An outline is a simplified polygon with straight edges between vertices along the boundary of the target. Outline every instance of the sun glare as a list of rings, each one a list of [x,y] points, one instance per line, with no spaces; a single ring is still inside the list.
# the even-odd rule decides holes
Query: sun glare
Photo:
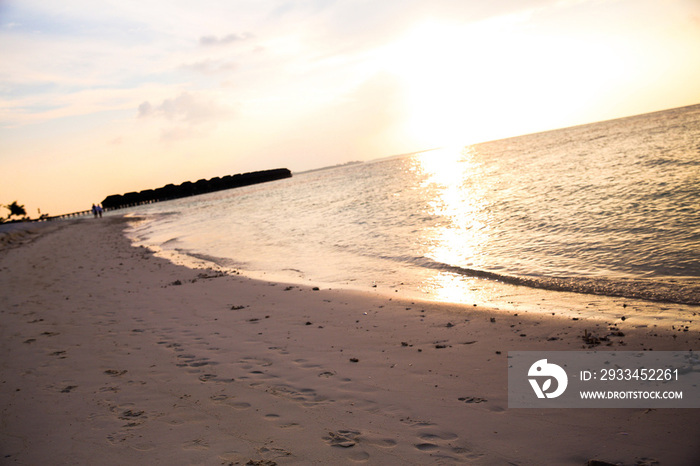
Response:
[[[468,94],[469,86],[469,65],[468,60],[455,59],[456,45],[462,42],[458,28],[444,26],[436,23],[426,23],[412,31],[401,40],[395,43],[386,51],[384,65],[399,76],[404,83],[407,94],[409,113],[408,130],[421,144],[444,146],[464,145],[469,138],[468,131],[470,111]]]
[[[621,73],[620,50],[610,46],[603,38],[557,36],[553,41],[553,32],[536,28],[527,17],[506,16],[479,23],[465,24],[432,21],[420,25],[381,52],[382,66],[400,78],[404,85],[409,112],[407,129],[416,141],[428,147],[458,146],[577,123],[573,119],[578,111],[587,107],[596,94],[606,90],[610,78]]]

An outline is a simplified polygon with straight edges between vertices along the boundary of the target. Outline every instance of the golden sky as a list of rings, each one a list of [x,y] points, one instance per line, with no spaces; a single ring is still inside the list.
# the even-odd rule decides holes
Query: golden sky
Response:
[[[34,218],[40,212],[54,214],[86,209],[108,195],[234,173],[280,167],[296,171],[443,146],[460,145],[700,103],[700,0],[430,0],[185,1],[77,0],[0,0],[0,205],[18,200]]]

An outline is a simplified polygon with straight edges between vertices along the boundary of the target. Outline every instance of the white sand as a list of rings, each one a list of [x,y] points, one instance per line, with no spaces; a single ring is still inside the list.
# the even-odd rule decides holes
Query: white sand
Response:
[[[18,246],[16,240],[0,250],[0,420],[0,464],[342,464],[360,462],[375,464],[584,464],[592,458],[628,465],[656,460],[665,465],[700,464],[700,418],[694,409],[573,409],[529,410],[507,409],[507,352],[517,350],[581,350],[583,330],[606,329],[606,322],[542,316],[515,316],[475,307],[412,302],[345,291],[294,287],[187,269],[154,257],[145,249],[132,247],[122,234],[123,218],[58,222]],[[634,318],[615,322],[623,332],[624,349],[698,350],[698,333],[634,327]]]

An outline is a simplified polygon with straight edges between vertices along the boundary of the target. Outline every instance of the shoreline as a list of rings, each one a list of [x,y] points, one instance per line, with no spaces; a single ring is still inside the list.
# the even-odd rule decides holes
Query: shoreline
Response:
[[[433,283],[433,291],[419,290],[396,279],[373,284],[356,282],[334,283],[306,278],[300,270],[286,269],[290,273],[244,270],[245,266],[228,265],[233,259],[173,249],[164,249],[138,237],[134,230],[135,226],[130,226],[125,233],[133,245],[146,247],[159,257],[177,265],[197,270],[216,270],[225,273],[242,274],[253,279],[302,286],[340,289],[392,298],[399,296],[403,299],[441,305],[471,305],[475,303],[479,306],[508,313],[520,313],[546,315],[558,314],[564,317],[596,319],[603,321],[617,320],[622,316],[635,318],[636,322],[656,328],[661,327],[671,330],[686,326],[700,333],[700,305],[687,304],[627,297],[550,289],[505,283],[492,279],[465,277],[455,280],[452,276],[440,280],[427,274],[426,279],[432,282],[442,281],[442,287],[437,289]],[[137,214],[128,214],[128,218],[137,226],[140,219]]]
[[[127,462],[158,464],[342,464],[358,462],[377,464],[585,464],[590,458],[629,465],[657,459],[661,464],[690,464],[700,459],[698,416],[694,409],[508,409],[507,396],[507,351],[584,349],[583,331],[601,333],[614,323],[625,335],[595,350],[698,350],[698,331],[643,327],[634,318],[607,320],[500,311],[479,306],[428,302],[354,291],[269,282],[175,265],[154,255],[144,247],[132,247],[123,232],[128,220],[122,217],[70,221],[32,237],[28,243],[0,250],[0,283],[2,360],[0,451],[4,464],[75,463],[123,464]]]

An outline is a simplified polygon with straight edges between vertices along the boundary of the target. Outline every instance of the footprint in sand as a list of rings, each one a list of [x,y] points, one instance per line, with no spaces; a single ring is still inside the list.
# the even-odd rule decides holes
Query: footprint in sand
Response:
[[[314,369],[321,368],[321,365],[309,362],[308,360],[304,359],[296,359],[292,361],[302,368],[307,369]]]
[[[427,433],[421,433],[418,437],[423,440],[429,441],[429,442],[442,440],[449,441],[458,438],[457,434],[447,432],[443,432],[435,433],[425,432]]]
[[[430,453],[431,457],[435,458],[439,457],[457,463],[461,463],[467,461],[474,461],[483,455],[474,452],[468,448],[462,445],[454,445],[460,440],[457,434],[450,432],[431,430],[429,431],[424,431],[418,434],[419,443],[414,444],[415,448],[423,452]]]
[[[359,442],[360,431],[345,430],[340,430],[336,432],[329,432],[328,436],[322,438],[331,446],[336,447],[348,448],[353,447]]]
[[[348,456],[348,457],[351,461],[358,462],[365,462],[369,460],[370,456],[367,452],[363,451],[352,451]]]
[[[182,448],[185,450],[205,450],[209,449],[209,443],[202,439],[196,439],[191,441],[190,441],[183,444]]]
[[[249,409],[251,406],[251,404],[246,402],[240,401],[235,401],[235,397],[231,397],[227,395],[223,394],[218,394],[220,395],[216,395],[209,397],[213,402],[217,404],[224,404],[231,407],[235,409],[242,410]]]
[[[205,360],[208,358],[203,358],[200,360],[191,362],[189,365],[191,367],[200,367],[210,365],[215,365],[219,363]]]
[[[457,400],[462,401],[468,404],[477,403],[483,403],[488,401],[487,399],[479,397],[467,396],[469,397],[461,397]]]
[[[235,402],[233,403],[229,403],[230,406],[236,409],[242,410],[249,409],[251,406],[251,404],[246,402]]]
[[[113,445],[117,445],[122,443],[126,441],[131,435],[127,434],[123,432],[117,432],[119,433],[115,433],[107,435],[107,439],[109,443]]]
[[[156,447],[156,445],[152,443],[138,443],[140,444],[133,445],[131,448],[138,451],[142,451],[144,452],[154,450]]]
[[[268,391],[273,395],[286,398],[299,402],[302,406],[309,407],[328,402],[331,402],[335,400],[330,400],[326,397],[318,394],[315,390],[308,388],[303,388],[299,389],[290,385],[284,384],[272,386]]]
[[[363,443],[365,443],[377,447],[385,449],[393,448],[397,445],[397,441],[393,439],[387,438],[373,438],[369,437],[367,438],[363,438]]]
[[[258,449],[259,454],[267,458],[273,457],[288,456],[292,454],[283,448],[271,447],[264,446]]]
[[[436,444],[430,443],[420,443],[415,445],[415,446],[418,450],[425,451],[431,451],[436,450],[440,447]]]
[[[339,430],[335,432],[329,432],[328,436],[322,438],[330,445],[330,446],[350,450],[346,453],[349,460],[357,462],[364,462],[369,460],[370,456],[366,451],[356,448],[356,447],[360,441],[360,431],[346,430]]]
[[[297,428],[301,428],[301,424],[294,422],[290,422],[286,423],[283,423],[277,424],[277,428],[278,427],[282,429]],[[281,418],[281,416],[277,414],[273,413],[269,413],[269,414],[264,415],[264,419],[268,421],[279,421]]]
[[[211,365],[217,365],[218,363],[207,358],[206,357],[198,358],[194,355],[190,354],[180,354],[176,357],[183,362],[176,363],[176,366],[181,367],[191,367],[196,368]]]
[[[290,353],[285,349],[285,348],[273,346],[272,347],[268,347],[269,350],[277,351],[279,354],[286,355]]]
[[[418,450],[425,451],[433,451],[441,449],[449,449],[453,448],[447,443],[458,438],[457,434],[449,433],[429,433],[425,432],[418,435],[418,437],[422,442],[415,444],[415,446]]]
[[[217,374],[206,373],[199,376],[198,379],[203,382],[207,382],[212,381],[216,383],[231,383],[235,381],[235,379],[233,378],[221,378],[217,376]]]
[[[61,350],[59,351],[55,351],[49,354],[52,356],[59,356],[59,359],[64,359],[66,358],[65,353],[66,355],[66,351],[65,350]]]
[[[132,408],[127,408],[132,403],[128,403],[122,406],[113,405],[109,406],[109,410],[115,415],[117,419],[127,422],[121,427],[130,428],[142,426],[147,421],[148,417],[145,411]]]
[[[272,365],[272,361],[268,359],[257,358],[253,357],[244,357],[238,362],[248,365],[243,367],[246,369],[250,369],[255,365],[264,367],[268,367]]]
[[[301,425],[298,423],[294,422],[291,422],[287,423],[279,424],[278,427],[282,429],[301,428]]]
[[[259,380],[264,380],[277,379],[280,377],[276,375],[264,372],[265,371],[258,370],[254,370],[249,372],[250,376],[255,378]],[[246,376],[240,377],[245,379],[250,378]]]

